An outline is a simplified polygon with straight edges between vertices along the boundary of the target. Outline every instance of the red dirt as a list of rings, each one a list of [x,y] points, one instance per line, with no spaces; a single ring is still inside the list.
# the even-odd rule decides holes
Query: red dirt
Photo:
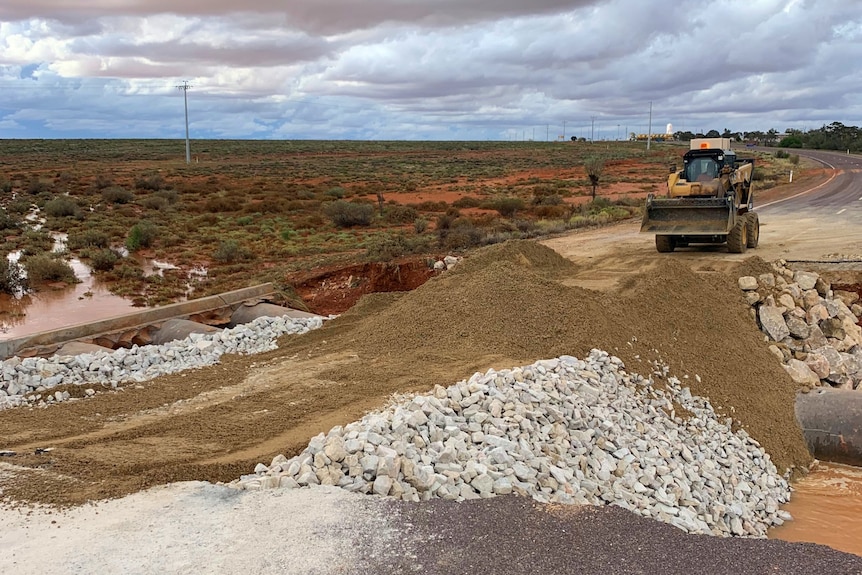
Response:
[[[423,284],[437,273],[429,266],[427,257],[411,258],[393,262],[357,264],[344,267],[334,267],[319,269],[288,279],[311,312],[322,315],[339,314],[353,306],[359,298],[369,293],[410,291]]]

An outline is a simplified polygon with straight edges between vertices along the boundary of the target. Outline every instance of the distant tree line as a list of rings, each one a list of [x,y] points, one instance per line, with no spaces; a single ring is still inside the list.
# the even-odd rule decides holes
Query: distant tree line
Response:
[[[855,126],[846,126],[840,122],[834,122],[818,129],[806,131],[794,130],[787,130],[787,134],[779,143],[779,147],[793,148],[862,151],[862,129]]]
[[[783,134],[774,129],[766,131],[734,132],[726,129],[722,132],[713,129],[705,133],[694,133],[690,131],[678,131],[674,133],[674,139],[680,141],[688,141],[695,138],[729,138],[735,141],[767,146],[776,146],[784,148],[800,148],[813,149],[862,151],[862,128],[854,126],[846,126],[840,122],[834,122],[821,128],[805,131],[794,129],[787,129]]]

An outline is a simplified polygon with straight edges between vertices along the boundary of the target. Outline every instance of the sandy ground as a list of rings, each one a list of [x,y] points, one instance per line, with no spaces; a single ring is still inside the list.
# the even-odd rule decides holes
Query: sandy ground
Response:
[[[619,508],[546,506],[512,496],[461,503],[442,501],[412,505],[372,496],[355,495],[336,488],[243,492],[203,482],[184,482],[155,488],[120,499],[63,511],[16,510],[0,513],[0,572],[17,575],[104,574],[145,575],[160,573],[192,574],[387,575],[418,573],[433,575],[646,574],[732,573],[739,575],[774,573],[807,575],[862,573],[862,558],[812,544],[688,535],[676,528],[639,517]]]

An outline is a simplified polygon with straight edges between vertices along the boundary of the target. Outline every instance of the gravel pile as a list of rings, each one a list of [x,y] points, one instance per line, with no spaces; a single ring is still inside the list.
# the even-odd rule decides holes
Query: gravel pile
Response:
[[[858,389],[862,383],[862,328],[858,324],[862,311],[858,294],[850,292],[833,291],[828,283],[815,272],[789,270],[781,261],[772,265],[775,272],[739,278],[739,285],[755,312],[761,330],[773,344],[769,348],[779,358],[794,381],[807,387],[829,386],[847,389]]]
[[[321,327],[323,320],[319,318],[291,318],[285,317],[260,317],[252,322],[211,334],[192,334],[187,338],[158,345],[117,349],[111,352],[88,353],[75,356],[56,356],[49,358],[13,358],[0,362],[0,410],[23,405],[45,405],[69,399],[69,391],[50,391],[58,386],[95,384],[115,388],[127,382],[140,382],[184,370],[217,364],[223,354],[254,354],[276,349],[276,339],[285,334],[299,334]],[[96,394],[94,389],[86,389],[86,395]]]
[[[690,533],[763,537],[769,527],[791,518],[778,506],[789,499],[790,488],[759,444],[743,430],[732,431],[730,419],[719,419],[708,400],[694,395],[657,362],[652,379],[627,373],[621,360],[594,349],[584,361],[567,355],[515,369],[480,373],[446,388],[439,386],[430,394],[398,398],[384,410],[366,415],[363,419],[314,437],[302,453],[291,459],[278,455],[269,466],[258,464],[253,473],[231,483],[241,489],[335,485],[351,491],[417,501],[433,499],[465,500],[513,493],[531,497],[540,502],[604,505],[612,504],[670,524]]]

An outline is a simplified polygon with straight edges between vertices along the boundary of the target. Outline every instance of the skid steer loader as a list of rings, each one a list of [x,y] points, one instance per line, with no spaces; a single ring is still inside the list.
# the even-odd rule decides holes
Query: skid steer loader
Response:
[[[738,159],[727,138],[692,140],[690,150],[684,155],[682,171],[672,167],[668,180],[668,193],[666,197],[647,196],[641,231],[655,234],[656,249],[660,252],[672,252],[675,248],[698,243],[720,244],[726,243],[731,253],[742,253],[758,245],[760,226],[758,214],[753,211],[753,196],[751,185],[754,159]]]

